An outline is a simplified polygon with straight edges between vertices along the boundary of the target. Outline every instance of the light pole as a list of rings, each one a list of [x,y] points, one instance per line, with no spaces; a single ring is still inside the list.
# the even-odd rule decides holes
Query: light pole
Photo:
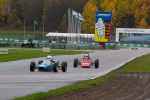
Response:
[[[90,35],[91,37],[91,46],[92,44],[92,35]]]

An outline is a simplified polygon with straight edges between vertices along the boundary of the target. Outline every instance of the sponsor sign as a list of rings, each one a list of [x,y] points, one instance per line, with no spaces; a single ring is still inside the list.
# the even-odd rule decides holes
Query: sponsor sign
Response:
[[[127,33],[131,34],[135,34],[133,33],[138,34],[136,33],[143,34],[150,34],[150,29],[144,29],[130,28],[116,28],[116,42],[119,42],[119,36],[120,32],[122,34],[129,34]]]
[[[98,42],[107,42],[108,40],[109,38],[110,40],[110,26],[112,18],[112,12],[96,12],[95,21],[95,41]]]
[[[8,54],[8,49],[0,49],[0,54]]]
[[[43,47],[43,52],[50,52],[50,48],[46,47]]]

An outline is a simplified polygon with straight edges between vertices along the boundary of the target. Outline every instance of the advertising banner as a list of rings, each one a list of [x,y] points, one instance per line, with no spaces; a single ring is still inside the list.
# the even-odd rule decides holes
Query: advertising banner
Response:
[[[112,12],[96,12],[95,21],[95,42],[108,42],[108,39],[110,39],[110,27],[112,19]]]
[[[50,48],[48,47],[43,47],[43,52],[50,52]]]
[[[0,54],[8,54],[8,49],[0,49]]]

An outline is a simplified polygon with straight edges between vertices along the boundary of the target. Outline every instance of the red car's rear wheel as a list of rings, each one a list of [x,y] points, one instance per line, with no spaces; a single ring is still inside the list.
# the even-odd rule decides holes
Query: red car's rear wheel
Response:
[[[76,57],[74,60],[74,67],[77,67],[78,65],[78,59]]]

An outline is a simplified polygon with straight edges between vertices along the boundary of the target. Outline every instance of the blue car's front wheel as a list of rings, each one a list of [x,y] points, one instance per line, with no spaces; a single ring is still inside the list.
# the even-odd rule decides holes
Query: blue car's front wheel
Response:
[[[34,72],[36,64],[34,63],[36,62],[31,62],[30,65],[30,71],[33,72]]]

